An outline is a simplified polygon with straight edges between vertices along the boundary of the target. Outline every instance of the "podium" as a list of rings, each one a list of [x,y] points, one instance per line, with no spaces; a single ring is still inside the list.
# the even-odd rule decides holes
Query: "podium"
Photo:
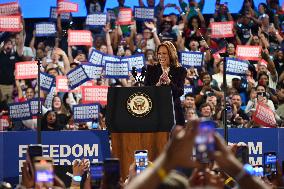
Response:
[[[111,87],[108,92],[108,103],[106,113],[106,122],[108,129],[111,133],[112,152],[112,156],[120,159],[121,167],[121,175],[124,180],[128,174],[129,167],[134,161],[134,150],[148,150],[148,157],[150,161],[155,160],[158,155],[163,151],[164,147],[168,140],[169,136],[169,132],[175,124],[174,112],[174,108],[171,91],[171,87]]]

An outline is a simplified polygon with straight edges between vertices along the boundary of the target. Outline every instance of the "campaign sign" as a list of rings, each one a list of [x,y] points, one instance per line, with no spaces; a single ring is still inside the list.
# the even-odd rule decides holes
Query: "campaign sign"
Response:
[[[22,29],[21,16],[0,16],[0,32],[6,31],[7,32],[18,32],[22,31],[23,27]]]
[[[99,118],[99,104],[85,104],[81,105],[74,105],[73,108],[73,114],[74,120],[76,123],[85,122],[91,122]]]
[[[68,84],[70,89],[72,90],[81,85],[87,81],[90,80],[90,79],[86,73],[81,65],[79,66],[78,66],[72,70],[67,73]]]
[[[233,29],[234,27],[234,22],[232,21],[228,22],[216,22],[210,23],[211,33],[211,38],[225,38],[234,37]]]
[[[0,116],[0,131],[4,131],[5,130],[10,126],[9,118],[10,117],[6,115],[4,116]]]
[[[57,3],[57,12],[59,13],[63,13],[78,12],[78,5],[79,4],[70,2],[63,0],[58,0]]]
[[[104,54],[102,61],[102,64],[101,64],[104,68],[106,61],[116,62],[120,62],[121,61],[120,57],[110,55]]]
[[[257,103],[256,108],[256,110],[253,115],[252,118],[255,123],[255,124],[267,127],[275,128],[276,126],[276,121],[274,113],[268,106],[262,103]]]
[[[36,98],[31,99],[29,100],[31,113],[32,116],[37,116],[38,110],[38,99]],[[43,99],[39,99],[42,101],[43,101]]]
[[[8,3],[0,4],[0,16],[11,15],[18,15],[20,14],[19,10],[19,6],[18,2],[12,2]]]
[[[253,46],[241,45],[237,45],[236,52],[237,57],[241,59],[248,60],[258,60],[260,59],[261,47],[262,46]]]
[[[180,61],[183,67],[189,68],[193,67],[197,68],[201,68],[203,64],[203,60],[204,54],[201,52],[193,52],[181,51],[180,54]]]
[[[49,93],[48,94],[45,99],[44,106],[48,109],[50,109],[52,106],[52,101],[56,92],[56,86],[52,85],[52,86]]]
[[[84,103],[84,104],[97,102],[103,105],[106,105],[107,103],[107,99],[108,87],[106,86],[94,86],[90,87],[82,87],[82,103]]]
[[[41,132],[43,152],[43,156],[53,158],[54,165],[73,165],[75,161],[85,159],[92,163],[98,162],[110,157],[110,149],[108,131],[89,130],[87,131],[65,131]],[[29,144],[36,144],[37,133],[33,131],[20,131],[18,132],[5,132],[1,133],[0,147],[0,180],[4,180],[14,185],[19,183],[19,178],[22,174],[21,169],[26,159],[26,155]]]
[[[13,103],[9,104],[9,115],[10,119],[15,120],[13,121],[18,121],[30,119],[32,118],[32,114],[31,113],[29,101],[25,101],[27,102]]]
[[[132,9],[130,8],[120,8],[119,11],[118,17],[118,21],[117,21],[119,25],[128,25],[132,24]]]
[[[146,20],[150,21],[154,19],[154,12],[155,12],[154,8],[142,7],[140,7],[134,6],[134,16],[136,20],[138,20],[142,21]]]
[[[116,16],[113,10],[114,9],[107,9],[107,19],[108,21],[115,20],[116,20]]]
[[[107,17],[107,15],[103,13],[95,13],[97,14],[92,14],[87,16],[86,21],[86,25],[90,28],[95,28],[99,27],[104,26],[106,25]]]
[[[56,21],[58,16],[57,9],[57,7],[51,7],[50,10],[50,19],[54,21]],[[65,22],[69,21],[71,17],[71,13],[67,12],[69,13],[60,13],[61,21]]]
[[[121,61],[127,61],[129,65],[129,69],[131,72],[132,68],[132,67],[136,67],[137,71],[141,72],[139,71],[141,71],[143,66],[145,66],[145,61],[144,54],[140,54],[142,55],[137,55],[129,56],[121,58]]]
[[[220,59],[221,58],[220,53],[225,53],[226,51],[226,47],[223,48],[219,50],[213,54],[212,55],[214,59],[218,59],[216,58]]]
[[[103,68],[101,66],[97,66],[90,63],[83,63],[85,64],[81,64],[81,65],[89,78],[92,79],[97,79],[101,77],[102,72]]]
[[[41,72],[40,75],[40,86],[41,90],[47,91],[48,92],[50,91],[53,84],[55,80],[55,78],[53,76],[46,73]]]
[[[182,96],[181,95],[180,100],[185,100],[185,95],[189,93],[192,94],[194,93],[194,87],[189,85],[185,85],[184,88],[184,92]]]
[[[115,62],[107,61],[105,65],[105,77],[108,78],[127,78],[129,77],[128,72],[129,74],[128,66],[129,68],[128,62],[124,61],[119,62]]]
[[[17,62],[15,65],[15,78],[18,79],[32,79],[37,78],[38,74],[38,69],[37,62],[33,61],[28,61],[26,62]]]
[[[92,36],[90,31],[86,30],[68,30],[68,45],[71,46],[81,45],[88,46],[92,46],[93,41]]]
[[[56,92],[67,92],[69,91],[68,84],[68,80],[66,76],[57,76],[56,79]]]
[[[89,56],[89,57],[88,61],[93,64],[99,66],[100,66],[102,65],[103,55],[104,57],[103,52],[102,54],[99,50],[98,52],[95,48],[92,48],[92,50]]]
[[[55,23],[49,22],[42,22],[40,23],[36,23],[35,25],[36,33],[36,37],[44,37],[55,36],[56,34],[56,27]]]
[[[248,62],[244,61],[234,58],[228,58],[227,56],[226,61],[226,73],[228,74],[241,76],[245,76],[249,66]]]

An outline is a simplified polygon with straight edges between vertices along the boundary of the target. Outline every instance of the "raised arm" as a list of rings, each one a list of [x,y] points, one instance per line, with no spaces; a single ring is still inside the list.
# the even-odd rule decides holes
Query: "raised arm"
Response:
[[[110,23],[108,23],[103,29],[106,34],[106,39],[107,51],[109,55],[113,55],[113,50],[111,42],[110,33]]]
[[[154,40],[156,47],[161,43],[159,38],[157,34],[157,29],[154,24],[153,22],[145,22],[145,26],[150,29],[151,29],[151,31],[153,35]]]

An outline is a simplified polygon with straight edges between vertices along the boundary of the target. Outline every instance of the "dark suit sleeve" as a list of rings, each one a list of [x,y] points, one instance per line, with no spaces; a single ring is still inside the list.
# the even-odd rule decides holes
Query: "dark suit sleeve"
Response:
[[[153,84],[153,77],[152,79],[153,75],[153,71],[154,67],[149,65],[147,67],[146,75],[144,81],[144,85],[147,86],[152,86]]]
[[[186,75],[186,69],[182,67],[177,67],[179,68],[176,68],[175,72],[172,78],[171,77],[171,81],[170,85],[172,90],[173,96],[174,99],[178,98],[183,95],[184,91],[184,83]]]

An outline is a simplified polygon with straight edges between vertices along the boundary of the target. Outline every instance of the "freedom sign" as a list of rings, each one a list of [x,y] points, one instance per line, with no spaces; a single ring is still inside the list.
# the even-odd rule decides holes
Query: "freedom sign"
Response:
[[[57,3],[57,10],[58,14],[61,13],[67,13],[74,12],[78,12],[78,4],[76,3],[74,3],[62,0],[58,0]]]
[[[182,65],[183,66],[187,68],[193,67],[197,68],[201,68],[203,64],[203,60],[204,54],[201,52],[193,52],[181,51],[180,54],[180,61]]]
[[[68,85],[71,90],[72,90],[81,85],[87,81],[90,80],[90,79],[86,73],[81,65],[78,66],[74,69],[70,71],[67,73]]]
[[[262,46],[253,46],[241,45],[237,45],[236,52],[236,54],[239,59],[248,60],[258,60],[260,59],[261,47]]]
[[[30,109],[30,105],[29,101],[25,101],[27,102],[13,103],[9,104],[9,115],[10,119],[15,120],[13,121],[18,121],[30,119],[32,118],[32,115]]]
[[[132,67],[136,67],[137,71],[141,71],[143,66],[145,66],[145,61],[144,54],[140,54],[142,55],[137,55],[129,56],[121,58],[121,61],[125,61],[123,62],[127,61],[129,65],[129,70],[132,70]]]
[[[90,79],[97,79],[101,77],[102,72],[103,68],[101,66],[97,66],[90,63],[85,63],[81,64],[81,65],[85,71],[87,75]]]
[[[57,11],[57,7],[51,7],[50,10],[50,19],[53,20],[57,20],[58,15]],[[65,22],[70,20],[71,16],[71,13],[67,12],[69,13],[60,13],[61,21]]]
[[[68,92],[69,90],[68,84],[68,80],[66,76],[57,76],[56,79],[56,92]]]
[[[104,57],[103,52],[102,54],[99,50],[98,52],[95,48],[92,48],[92,50],[89,56],[88,61],[93,64],[99,66],[100,66],[102,65],[103,55]]]
[[[132,24],[132,9],[130,8],[120,8],[119,10],[118,19],[117,23],[120,25],[128,25]]]
[[[49,93],[48,94],[45,99],[44,106],[48,109],[52,108],[52,101],[56,92],[56,86],[52,85],[52,86]]]
[[[32,116],[37,116],[38,110],[38,99],[36,98],[31,99],[29,100],[31,113]],[[42,101],[39,103],[42,103],[43,99],[39,99]]]
[[[18,2],[12,2],[8,3],[0,4],[0,16],[13,15],[18,15],[20,14],[19,10],[19,6]]]
[[[27,61],[25,62],[17,62],[15,65],[15,78],[18,79],[32,79],[37,78],[38,74],[38,69],[37,62],[33,61]]]
[[[5,128],[8,128],[10,124],[9,120],[9,116],[5,115],[7,116],[0,116],[0,131],[3,131],[7,129]]]
[[[102,62],[102,66],[105,66],[106,61],[116,62],[120,62],[121,60],[121,58],[119,57],[105,54],[103,56]]]
[[[146,20],[150,21],[154,19],[154,8],[142,7],[134,6],[134,16],[136,20],[138,20],[142,21]]]
[[[86,25],[90,28],[94,28],[102,26],[105,26],[107,21],[107,15],[103,13],[95,13],[97,14],[92,14],[87,16],[86,21]]]
[[[90,31],[86,30],[68,30],[68,45],[71,46],[81,45],[88,46],[92,46],[93,42],[92,36]]]
[[[105,65],[105,77],[108,78],[126,78],[130,77],[128,75],[129,71],[128,69],[129,67],[128,62],[124,61],[119,62],[115,62],[107,61]]]
[[[85,87],[81,87],[82,91],[82,103],[86,104],[88,103],[92,103],[96,102],[102,104],[102,105],[106,105],[107,103],[107,99],[108,87],[106,86],[90,86],[92,87],[85,86],[87,87],[83,86]]]
[[[276,126],[276,121],[274,113],[271,109],[264,104],[258,102],[256,106],[256,110],[252,117],[252,118],[255,123],[255,124],[267,127],[275,128]]]
[[[0,32],[6,31],[7,32],[20,32],[22,29],[21,17],[19,16],[0,16]]]
[[[184,88],[184,93],[180,98],[180,100],[185,100],[185,95],[189,93],[192,94],[194,93],[194,89],[193,86],[189,85],[185,85]]]
[[[211,38],[223,38],[234,37],[233,29],[234,25],[234,22],[232,21],[228,22],[214,22],[210,24],[211,32]]]
[[[53,76],[46,73],[41,72],[40,75],[40,88],[43,90],[48,92],[52,90],[51,89],[55,80],[55,78]]]
[[[227,56],[226,61],[226,73],[229,74],[233,75],[244,76],[246,75],[246,71],[248,70],[249,65],[247,61],[240,60],[235,58],[228,58]]]
[[[86,122],[90,122],[95,120],[99,118],[99,104],[84,104],[82,105],[74,105],[73,108],[73,113],[74,121],[75,123]]]
[[[55,23],[49,22],[42,22],[40,23],[36,23],[35,27],[36,31],[36,37],[46,37],[55,36],[56,34],[56,27]]]

